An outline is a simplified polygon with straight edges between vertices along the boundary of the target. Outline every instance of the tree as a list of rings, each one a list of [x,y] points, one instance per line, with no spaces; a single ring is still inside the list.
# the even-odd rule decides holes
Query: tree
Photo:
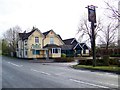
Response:
[[[78,34],[80,34],[79,39],[79,40],[84,38],[84,42],[85,42],[89,41],[91,45],[92,48],[92,33],[91,26],[87,19],[86,17],[86,19],[82,19],[79,27],[78,28]],[[101,25],[101,20],[99,19],[97,23],[96,27],[94,31],[95,31],[95,40],[99,35],[100,37],[99,33],[103,28],[102,23]]]
[[[120,1],[117,0],[115,1],[118,1],[118,6],[119,10],[111,4],[109,2],[105,2],[105,3],[107,6],[107,8],[106,9],[112,13],[112,14],[108,16],[110,18],[120,20],[120,10],[119,12],[120,8]]]
[[[8,42],[4,39],[2,39],[2,55],[9,55],[10,51],[9,53],[10,50]]]
[[[108,50],[109,46],[113,46],[113,44],[115,44],[117,42],[116,37],[117,29],[119,25],[114,24],[112,23],[108,23],[110,24],[106,25],[102,31],[102,35],[101,36],[100,41],[104,46],[105,44],[106,53],[108,56]]]
[[[8,43],[11,50],[11,52],[15,52],[16,50],[16,46],[18,38],[18,33],[20,33],[22,31],[20,27],[19,26],[15,26],[15,27],[9,29],[5,32],[3,36],[4,36],[4,38]]]

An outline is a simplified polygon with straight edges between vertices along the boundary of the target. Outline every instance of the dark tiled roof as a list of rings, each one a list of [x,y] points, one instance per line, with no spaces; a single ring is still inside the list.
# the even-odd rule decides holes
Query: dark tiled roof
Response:
[[[28,38],[35,30],[36,29],[32,30],[31,32],[25,33],[19,33],[19,35],[20,39],[24,40],[27,39],[28,39]]]
[[[51,30],[47,31],[43,33],[44,36],[48,35],[48,34]]]
[[[56,35],[62,40],[61,36],[58,34]]]
[[[67,45],[70,45],[71,43],[75,38],[69,38],[71,39],[66,39],[62,41]]]
[[[64,50],[72,50],[73,45],[61,45],[61,49]]]
[[[74,48],[79,43],[80,46],[78,46],[76,48],[79,48],[80,49],[83,48],[83,49],[89,49],[89,47],[85,43],[80,43],[75,38],[70,38],[70,39],[63,40],[64,43],[65,43],[65,45],[72,45],[72,48]],[[64,49],[65,47],[67,48],[70,47],[70,46],[67,47],[67,46],[63,46]],[[81,46],[81,47],[80,47]]]
[[[48,44],[43,47],[44,48],[59,48],[61,47],[55,44]]]
[[[21,39],[23,40],[28,39],[29,36],[36,30],[40,32],[41,31],[37,28],[33,27],[33,28],[30,32],[26,33],[27,32],[21,33],[19,33],[20,40]]]
[[[63,40],[63,42],[67,45],[73,45],[74,48],[78,43],[76,39],[75,38],[71,38],[69,39]]]

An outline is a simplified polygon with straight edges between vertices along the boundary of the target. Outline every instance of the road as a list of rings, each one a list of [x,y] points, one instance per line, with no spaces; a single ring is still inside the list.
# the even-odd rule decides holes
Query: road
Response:
[[[119,75],[110,73],[102,72],[92,72],[88,70],[77,70],[70,67],[68,63],[34,63],[27,60],[18,59],[14,58],[2,57],[2,88],[111,88],[118,88],[118,76]]]

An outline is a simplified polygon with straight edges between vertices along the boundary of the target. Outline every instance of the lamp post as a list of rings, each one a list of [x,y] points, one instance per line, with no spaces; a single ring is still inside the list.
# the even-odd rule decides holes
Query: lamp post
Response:
[[[96,65],[96,53],[95,40],[95,31],[94,31],[96,27],[96,12],[95,8],[97,8],[97,7],[92,5],[88,5],[88,7],[86,7],[88,10],[88,19],[90,23],[91,21],[91,27],[92,33],[90,41],[91,39],[91,45],[93,58],[93,67],[97,66]]]

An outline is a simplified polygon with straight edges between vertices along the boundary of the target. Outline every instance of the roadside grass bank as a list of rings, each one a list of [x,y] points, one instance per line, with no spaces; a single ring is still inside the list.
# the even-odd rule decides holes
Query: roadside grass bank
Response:
[[[72,67],[75,69],[84,69],[97,71],[101,71],[114,73],[119,74],[120,67],[116,66],[118,65],[108,66],[97,66],[93,67],[92,65],[73,65]]]

